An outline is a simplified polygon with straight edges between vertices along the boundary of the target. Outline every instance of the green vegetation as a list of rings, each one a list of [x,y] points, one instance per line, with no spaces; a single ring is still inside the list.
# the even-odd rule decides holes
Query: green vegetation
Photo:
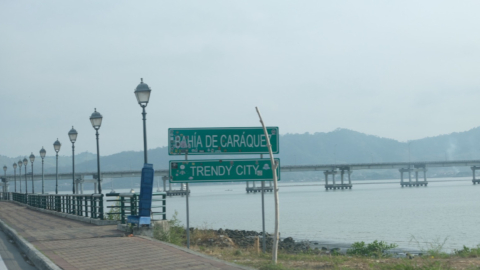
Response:
[[[180,220],[178,218],[178,213],[176,210],[172,217],[168,222],[169,228],[165,229],[162,227],[155,227],[153,233],[155,238],[159,240],[174,244],[180,246],[184,245],[185,241],[186,230],[181,224]]]
[[[464,247],[460,250],[456,250],[452,255],[442,252],[446,240],[429,242],[421,256],[408,256],[404,258],[394,258],[385,253],[389,251],[398,245],[376,240],[371,243],[359,242],[354,243],[345,256],[339,253],[317,250],[306,250],[302,252],[293,254],[279,249],[277,266],[271,263],[271,252],[262,253],[254,245],[241,248],[234,244],[227,246],[218,246],[211,243],[223,243],[216,241],[220,239],[232,241],[225,235],[216,235],[214,230],[206,228],[194,229],[191,233],[191,249],[224,260],[262,270],[323,269],[342,269],[346,270],[353,269],[404,270],[439,270],[462,269],[467,270],[480,269],[480,245],[474,248]],[[186,245],[186,231],[177,217],[178,213],[176,211],[173,217],[168,223],[169,228],[165,229],[160,226],[154,228],[154,237],[159,240],[182,246]],[[419,242],[413,237],[413,241]]]
[[[386,244],[388,243],[381,241],[379,242],[376,240],[371,243],[367,244],[364,243],[366,242],[356,242],[352,244],[351,248],[347,250],[347,255],[356,256],[364,256],[377,258],[384,257],[388,254],[384,253],[389,250],[397,247],[397,245],[395,244]]]
[[[431,241],[427,241],[423,239],[421,239],[422,241],[417,240],[414,236],[411,236],[409,243],[415,243],[423,253],[429,256],[436,258],[446,257],[451,256],[445,252],[444,249],[445,243],[447,242],[448,238],[449,237],[445,237],[442,241],[439,237]],[[421,242],[423,243],[425,244],[421,244]]]
[[[120,213],[118,213],[120,210],[120,201],[118,201],[112,206],[116,206],[112,208],[111,207],[107,214],[107,220],[115,220],[119,221],[121,220],[121,216]],[[116,200],[120,200],[120,197],[116,197]]]
[[[469,248],[465,246],[463,246],[463,249],[454,251],[456,255],[457,255],[464,258],[476,258],[480,257],[480,245],[476,245],[478,246],[475,248]]]

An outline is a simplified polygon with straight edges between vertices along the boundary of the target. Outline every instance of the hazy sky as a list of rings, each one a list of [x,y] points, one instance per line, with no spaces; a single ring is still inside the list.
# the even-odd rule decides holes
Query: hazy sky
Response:
[[[403,141],[470,129],[479,125],[480,83],[480,1],[257,1],[35,1],[1,0],[0,5],[0,90],[1,134],[0,154],[13,157],[36,153],[45,145],[48,156],[54,153],[52,144],[58,137],[63,145],[60,154],[70,155],[71,149],[67,134],[73,124],[79,133],[76,152],[95,152],[95,132],[88,120],[95,107],[105,117],[100,132],[101,155],[130,150],[143,150],[141,110],[133,93],[142,76],[153,91],[147,110],[148,147],[153,148],[167,145],[167,128],[172,127],[255,126],[260,125],[254,107],[258,105],[267,125],[279,126],[281,133],[327,132],[340,127]]]

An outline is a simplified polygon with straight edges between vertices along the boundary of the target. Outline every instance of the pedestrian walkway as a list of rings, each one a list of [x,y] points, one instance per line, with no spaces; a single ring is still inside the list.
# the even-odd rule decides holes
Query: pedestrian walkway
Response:
[[[10,202],[0,202],[0,219],[19,233],[22,237],[33,245],[62,269],[186,269],[246,269],[245,267],[235,266],[231,264],[181,249],[162,242],[143,237],[125,237],[123,232],[117,230],[115,225],[103,226],[98,226],[55,216],[28,209],[23,206]]]

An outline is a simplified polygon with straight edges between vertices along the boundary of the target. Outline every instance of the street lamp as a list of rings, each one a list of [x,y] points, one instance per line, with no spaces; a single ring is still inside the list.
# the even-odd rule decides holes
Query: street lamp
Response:
[[[34,182],[33,167],[33,163],[35,159],[35,156],[33,155],[33,151],[29,157],[31,164],[32,169],[31,170],[32,176],[31,180],[32,178],[32,194],[36,193],[34,191]]]
[[[100,177],[100,165],[99,146],[99,135],[98,131],[101,125],[103,117],[100,113],[96,111],[96,107],[95,110],[90,117],[90,119],[92,126],[96,131],[97,154],[97,173],[98,189],[98,193],[102,195],[102,191]]]
[[[74,148],[75,150],[74,144],[76,141],[78,133],[77,132],[72,125],[72,128],[68,133],[70,140],[72,143],[72,191],[73,193],[71,194],[75,194],[75,167],[74,152]]]
[[[5,164],[3,168],[4,172],[4,180],[5,178],[4,187],[4,191],[6,194],[7,190],[7,186],[6,173],[7,167]]]
[[[23,164],[25,168],[25,174],[24,172],[25,180],[25,185],[26,193],[24,194],[28,194],[27,178],[27,171],[28,159],[27,161],[26,156],[23,160]]]
[[[58,193],[58,152],[59,152],[61,147],[61,143],[58,141],[58,137],[54,144],[53,144],[56,155],[56,186],[55,191],[57,195]]]
[[[22,189],[21,178],[21,172],[22,166],[23,164],[21,160],[18,161],[19,171],[19,192],[22,193]]]
[[[14,173],[14,184],[15,192],[17,192],[16,185],[16,172],[17,164],[15,163],[13,163]]]
[[[44,159],[46,154],[46,150],[45,150],[42,145],[42,149],[40,151],[40,155],[42,159],[42,194],[44,194]]]
[[[147,149],[146,128],[146,113],[145,108],[148,104],[151,91],[150,87],[147,84],[143,83],[143,78],[141,78],[141,82],[136,88],[134,93],[135,93],[137,100],[143,111],[142,113],[143,117],[143,126],[144,148],[144,162],[146,165],[147,161]]]

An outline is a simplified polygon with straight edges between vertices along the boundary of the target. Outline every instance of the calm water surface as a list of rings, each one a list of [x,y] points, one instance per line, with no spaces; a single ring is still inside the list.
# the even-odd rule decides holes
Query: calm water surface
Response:
[[[326,242],[349,243],[360,241],[370,242],[376,240],[381,240],[391,243],[396,243],[402,248],[426,249],[429,243],[441,243],[446,239],[445,250],[480,244],[480,215],[478,211],[480,204],[480,185],[473,185],[470,178],[430,179],[429,187],[401,188],[398,181],[393,180],[375,181],[353,181],[353,190],[326,191],[319,182],[298,183],[288,182],[280,182],[280,231],[282,237],[290,237]],[[190,227],[221,228],[262,231],[261,210],[261,194],[245,194],[245,184],[212,185],[208,186],[191,184],[190,209]],[[168,219],[176,212],[182,223],[186,225],[186,208],[185,197],[169,197],[167,203]],[[266,228],[267,232],[274,232],[274,207],[273,194],[265,193]]]

